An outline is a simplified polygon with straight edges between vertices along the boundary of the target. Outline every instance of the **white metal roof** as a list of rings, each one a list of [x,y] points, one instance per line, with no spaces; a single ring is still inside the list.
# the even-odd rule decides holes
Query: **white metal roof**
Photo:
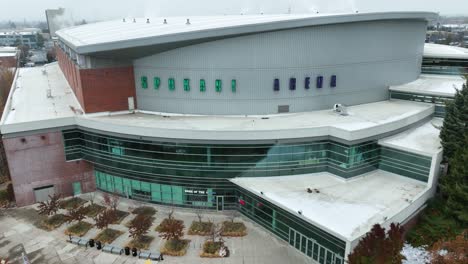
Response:
[[[117,20],[84,25],[63,29],[56,32],[59,38],[78,53],[89,53],[142,46],[146,46],[200,39],[205,39],[223,36],[230,36],[294,28],[308,26],[366,21],[394,19],[414,19],[425,20],[434,19],[437,15],[433,13],[421,12],[388,12],[383,13],[335,14],[301,14],[255,15],[188,17],[167,17],[135,18],[128,18]],[[167,24],[162,23],[166,18]],[[187,19],[191,21],[187,25]],[[150,23],[146,22],[148,18]]]
[[[426,43],[425,45],[424,52],[424,57],[434,58],[438,58],[443,59],[443,58],[452,59],[468,59],[468,49],[466,48],[452,46],[446,45],[434,44],[430,43]]]
[[[390,89],[391,91],[395,91],[418,94],[451,97],[455,96],[456,89],[461,90],[466,81],[463,76],[446,75],[426,74],[422,74],[418,79],[412,82],[406,84],[395,86],[391,86]]]
[[[231,182],[293,213],[343,239],[352,241],[371,229],[374,224],[383,224],[411,205],[411,201],[426,190],[427,184],[423,182],[418,181],[381,170],[377,170],[347,181],[332,174],[326,172],[303,175],[271,177],[245,177],[232,179]],[[306,188],[317,189],[319,193],[308,193]],[[302,215],[298,215],[298,211],[302,211]]]

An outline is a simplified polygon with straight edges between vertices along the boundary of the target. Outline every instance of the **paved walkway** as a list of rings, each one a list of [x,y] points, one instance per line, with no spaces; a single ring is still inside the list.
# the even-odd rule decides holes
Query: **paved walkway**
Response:
[[[133,257],[113,255],[99,251],[94,248],[86,249],[66,242],[67,236],[62,232],[68,227],[67,223],[50,233],[36,227],[38,221],[38,217],[34,206],[17,209],[0,210],[0,257],[7,257],[15,263],[20,263],[22,251],[26,253],[31,263],[107,263],[111,264],[132,263],[145,263]],[[185,236],[192,241],[185,257],[175,257],[165,256],[165,260],[161,262],[171,264],[188,263],[193,264],[197,263],[244,264],[268,264],[305,263],[310,261],[300,253],[266,231],[261,227],[242,217],[238,217],[235,221],[242,221],[247,225],[248,235],[242,238],[226,238],[226,243],[230,250],[232,256],[222,259],[207,259],[198,257],[205,238],[198,236]],[[155,221],[149,235],[156,237],[149,247],[154,251],[158,250],[164,242],[153,229],[166,217],[170,208],[155,206],[158,211]],[[127,228],[122,225],[135,216],[130,214],[122,221],[121,225],[114,225],[110,227],[126,232],[111,244],[122,247],[130,241]],[[174,217],[183,220],[186,227],[190,226],[191,222],[197,219],[194,211],[183,209],[175,209]],[[226,220],[226,215],[214,212],[204,213],[204,219],[210,219],[215,222],[220,222]],[[124,211],[142,204],[123,199],[118,208]],[[93,227],[85,237],[92,238],[101,231]],[[84,221],[94,222],[89,218]]]

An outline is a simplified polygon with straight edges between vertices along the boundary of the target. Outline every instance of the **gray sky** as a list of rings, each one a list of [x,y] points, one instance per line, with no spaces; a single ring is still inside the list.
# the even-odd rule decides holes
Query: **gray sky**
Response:
[[[429,11],[438,12],[444,15],[468,15],[468,0],[362,0],[128,0],[124,1],[120,0],[26,0],[20,1],[0,0],[0,21],[10,20],[21,21],[25,19],[29,21],[36,20],[45,20],[44,10],[48,8],[65,7],[74,20],[84,19],[91,20],[104,20],[114,18],[152,16],[195,15],[235,14],[244,13],[285,13],[290,5],[292,13],[305,13],[318,10],[322,13],[327,12],[350,12],[356,9],[361,12],[374,11]]]

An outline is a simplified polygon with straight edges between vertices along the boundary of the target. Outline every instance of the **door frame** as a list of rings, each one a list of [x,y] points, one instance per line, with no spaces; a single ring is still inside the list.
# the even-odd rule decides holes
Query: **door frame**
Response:
[[[216,207],[217,211],[224,211],[224,196],[216,196]],[[220,208],[221,206],[221,210]]]

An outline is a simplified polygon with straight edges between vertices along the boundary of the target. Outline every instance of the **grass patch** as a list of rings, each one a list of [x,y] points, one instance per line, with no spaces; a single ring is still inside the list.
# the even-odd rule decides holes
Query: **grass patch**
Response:
[[[39,227],[45,230],[50,231],[51,231],[59,227],[64,223],[66,222],[66,220],[65,215],[61,214],[56,214],[54,215],[49,217],[43,220],[39,225]]]
[[[188,246],[189,246],[190,240],[181,240],[177,241],[173,240],[167,240],[161,249],[161,254],[173,256],[183,256],[186,254]]]
[[[93,227],[93,225],[87,222],[82,221],[67,228],[67,229],[65,232],[66,235],[70,235],[82,237],[83,236]]]
[[[142,206],[137,208],[132,211],[132,214],[140,215],[151,216],[155,215],[157,212],[158,211],[154,208],[149,206]]]
[[[109,244],[111,243],[117,238],[121,235],[125,233],[121,231],[108,228],[98,234],[94,239],[94,240]]]
[[[246,227],[243,222],[238,222],[224,221],[222,225],[222,231],[221,235],[223,236],[234,237],[242,237],[247,235],[247,231]]]
[[[149,248],[149,246],[154,239],[154,237],[152,236],[143,236],[138,239],[132,239],[126,246],[131,247],[129,248],[134,248],[134,247],[141,250],[141,249],[148,250]]]
[[[156,226],[155,231],[160,232],[161,232],[161,226],[165,224],[166,224],[167,221],[171,221],[167,218],[165,218],[161,223],[160,225]],[[173,220],[178,222],[182,224],[183,224],[183,221],[182,220],[174,219]]]
[[[121,223],[123,219],[129,215],[129,213],[124,211],[118,210],[115,211],[116,215],[116,220],[111,224],[119,224]]]
[[[439,197],[430,201],[427,207],[421,215],[416,226],[407,232],[407,240],[414,246],[419,246],[426,245],[430,247],[436,242],[440,240],[452,240],[463,231],[463,226],[452,217],[447,211],[445,207],[445,202]]]
[[[220,256],[220,250],[224,243],[223,242],[219,242],[207,241],[203,244],[203,250],[201,254],[200,253],[200,257],[209,258],[222,258],[223,256]],[[228,254],[225,256],[223,257],[227,257],[228,255]],[[227,253],[229,252],[228,250]]]
[[[77,206],[79,206],[85,204],[87,201],[78,197],[73,197],[73,198],[65,200],[60,202],[60,208],[65,209],[71,209]]]
[[[87,205],[87,209],[86,216],[93,218],[95,217],[106,208],[106,207],[96,204],[92,204],[88,206]]]
[[[210,231],[213,225],[213,223],[209,222],[205,222],[193,221],[188,231],[188,234],[191,235],[195,235],[206,236],[210,234]]]

